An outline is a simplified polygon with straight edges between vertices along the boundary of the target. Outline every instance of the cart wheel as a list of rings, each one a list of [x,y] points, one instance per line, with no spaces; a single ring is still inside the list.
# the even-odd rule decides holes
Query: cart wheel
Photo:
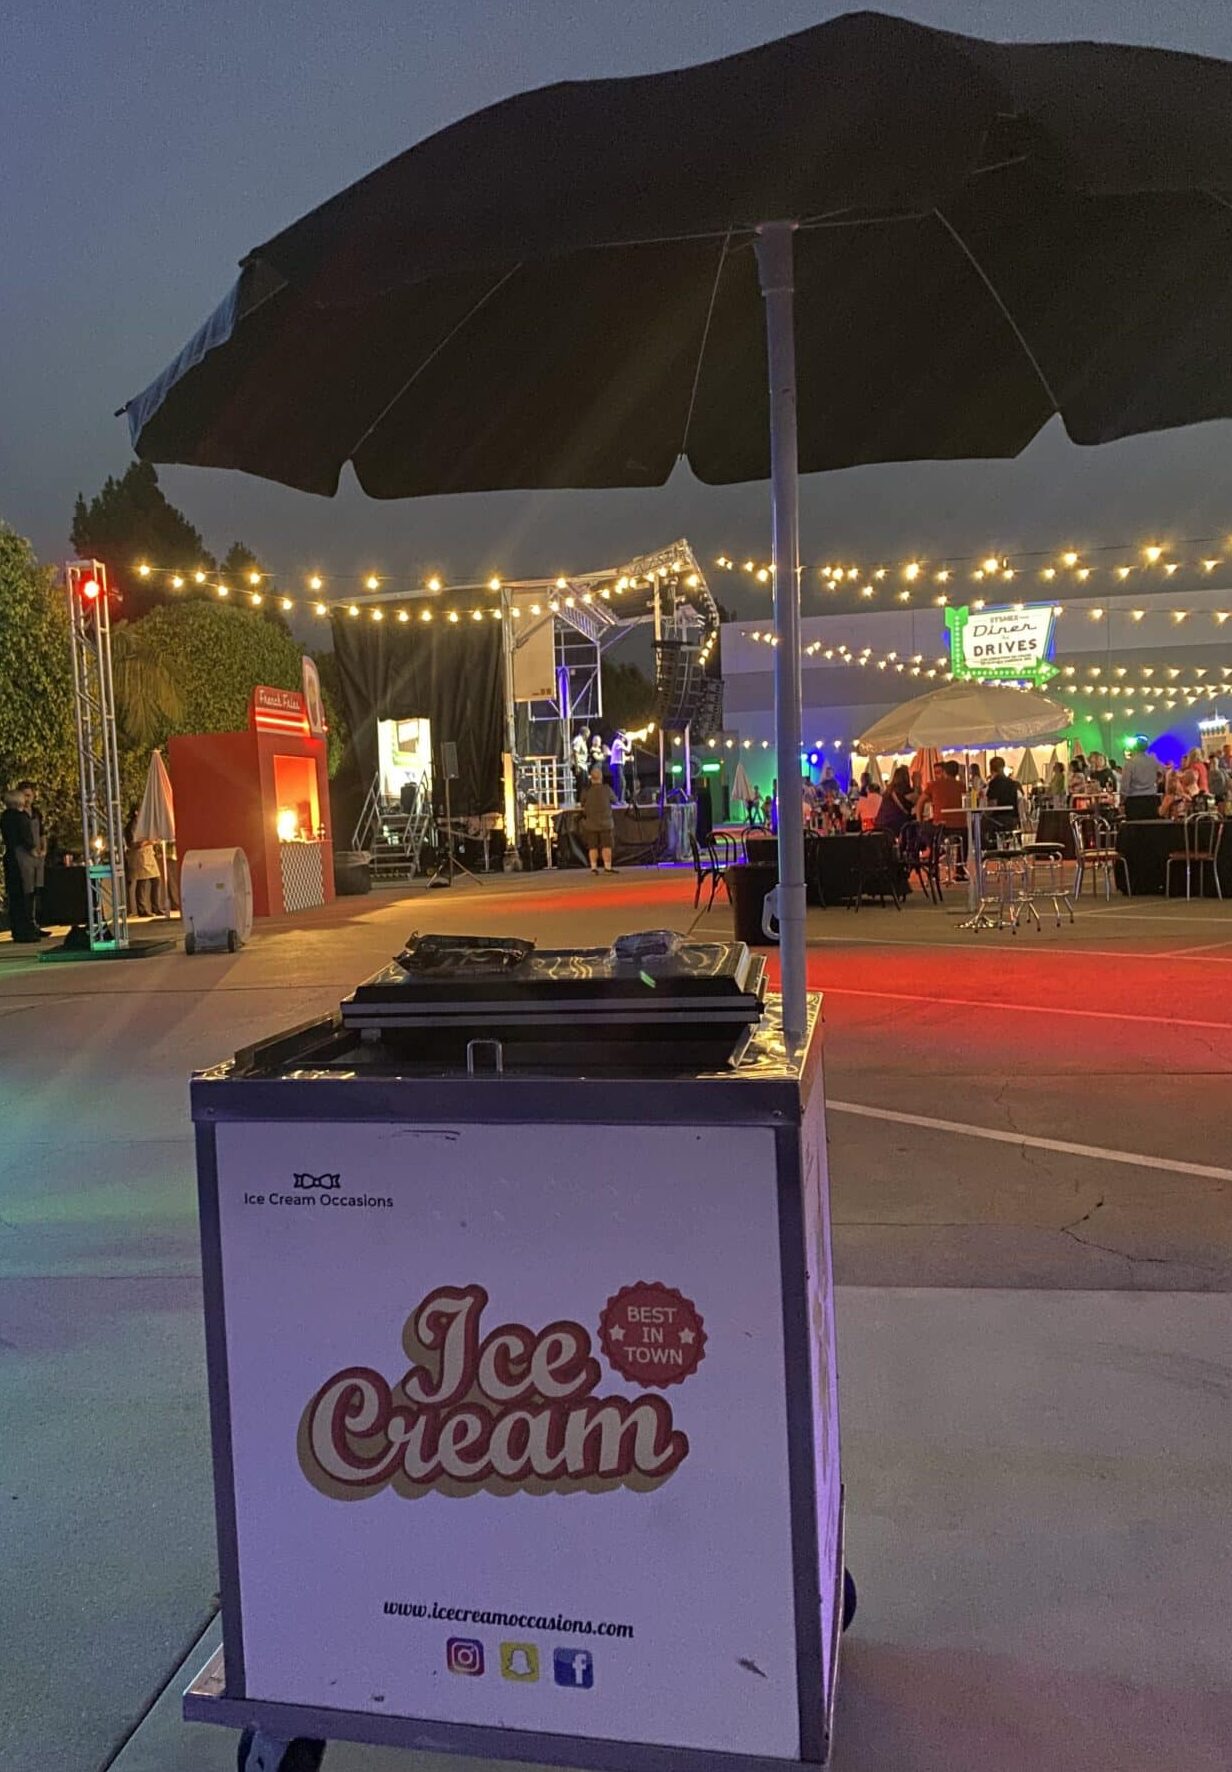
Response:
[[[242,1732],[237,1751],[238,1772],[319,1772],[327,1743],[307,1738],[296,1738],[288,1742],[268,1736],[262,1731],[249,1727]]]
[[[184,934],[184,950],[187,955],[193,955],[196,951],[196,941],[195,934],[190,930]]]
[[[850,1571],[844,1568],[843,1579],[843,1595],[842,1628],[844,1632],[848,1629],[856,1614],[858,1601],[856,1585]]]
[[[237,952],[240,944],[237,933],[233,928],[227,931],[227,946],[228,952],[233,953]]]

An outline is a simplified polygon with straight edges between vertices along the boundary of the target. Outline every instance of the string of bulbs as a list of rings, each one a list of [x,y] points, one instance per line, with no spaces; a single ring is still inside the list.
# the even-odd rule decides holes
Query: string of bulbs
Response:
[[[867,601],[891,591],[898,602],[911,602],[917,589],[933,584],[943,587],[959,581],[1006,584],[1031,573],[1044,583],[1054,583],[1059,579],[1085,584],[1099,574],[1124,583],[1134,574],[1157,574],[1166,583],[1184,568],[1208,576],[1227,561],[1223,550],[1232,550],[1232,537],[1222,541],[1207,537],[1190,539],[1178,544],[1105,544],[1082,551],[1076,549],[1020,551],[1013,554],[951,555],[931,561],[918,557],[868,564],[829,562],[801,570],[818,576],[827,590],[854,589]],[[760,585],[769,585],[773,575],[771,564],[748,557],[741,562],[727,553],[716,556],[715,565],[728,572],[740,571]],[[944,588],[933,596],[934,605],[945,606],[952,594]],[[1109,562],[1108,555],[1123,556]]]

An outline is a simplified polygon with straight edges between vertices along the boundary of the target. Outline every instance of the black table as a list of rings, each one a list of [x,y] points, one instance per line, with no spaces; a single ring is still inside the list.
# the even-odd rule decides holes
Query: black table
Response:
[[[1168,856],[1184,849],[1184,826],[1179,820],[1155,819],[1125,822],[1117,833],[1116,848],[1125,857],[1133,895],[1165,894]],[[1218,854],[1218,874],[1223,896],[1232,899],[1232,832],[1225,828]],[[1195,896],[1217,897],[1211,867],[1204,865],[1193,869],[1193,892]],[[1178,863],[1172,870],[1172,896],[1185,896],[1184,865]],[[1118,868],[1118,889],[1124,891],[1123,876]]]
[[[1034,840],[1038,843],[1054,845],[1060,848],[1065,858],[1072,860],[1076,858],[1071,821],[1073,814],[1068,808],[1043,808],[1040,812]]]
[[[893,837],[886,831],[824,835],[805,831],[805,869],[807,901],[813,905],[830,906],[853,901],[861,890],[866,894],[880,894],[880,880],[885,879],[887,892],[898,865]],[[767,835],[750,833],[744,840],[749,863],[777,865],[777,840]]]

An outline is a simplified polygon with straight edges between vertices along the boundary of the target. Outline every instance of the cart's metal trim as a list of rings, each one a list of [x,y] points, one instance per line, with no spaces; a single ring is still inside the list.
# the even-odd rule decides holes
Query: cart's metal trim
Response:
[[[183,1698],[183,1715],[186,1721],[222,1724],[237,1728],[255,1726],[280,1739],[302,1737],[329,1742],[343,1740],[413,1751],[457,1754],[473,1758],[588,1769],[592,1772],[782,1772],[803,1762],[793,1759],[740,1755],[716,1751],[442,1722],[373,1713],[337,1710],[225,1696],[227,1680],[223,1648],[219,1647],[187,1689]]]
[[[776,1157],[788,1468],[800,1758],[807,1763],[821,1763],[825,1756],[825,1694],[822,1683],[821,1602],[814,1443],[812,1365],[809,1346],[810,1322],[800,1134],[796,1127],[781,1128],[776,1135]]]
[[[212,1126],[196,1127],[197,1165],[209,1408],[213,1454],[212,1460],[222,1622],[230,1660],[230,1672],[236,1689],[243,1691],[244,1661],[230,1399],[215,1134]]]

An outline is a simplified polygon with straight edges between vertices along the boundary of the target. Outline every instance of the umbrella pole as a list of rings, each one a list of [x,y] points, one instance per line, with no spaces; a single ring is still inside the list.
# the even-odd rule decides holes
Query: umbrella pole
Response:
[[[800,766],[802,681],[801,677],[798,494],[797,398],[795,351],[793,247],[794,222],[763,223],[757,230],[756,249],[761,290],[765,301],[769,382],[775,633],[775,729],[778,782],[778,898],[784,1035],[789,1045],[801,1045],[806,1030],[806,922],[802,787]]]

